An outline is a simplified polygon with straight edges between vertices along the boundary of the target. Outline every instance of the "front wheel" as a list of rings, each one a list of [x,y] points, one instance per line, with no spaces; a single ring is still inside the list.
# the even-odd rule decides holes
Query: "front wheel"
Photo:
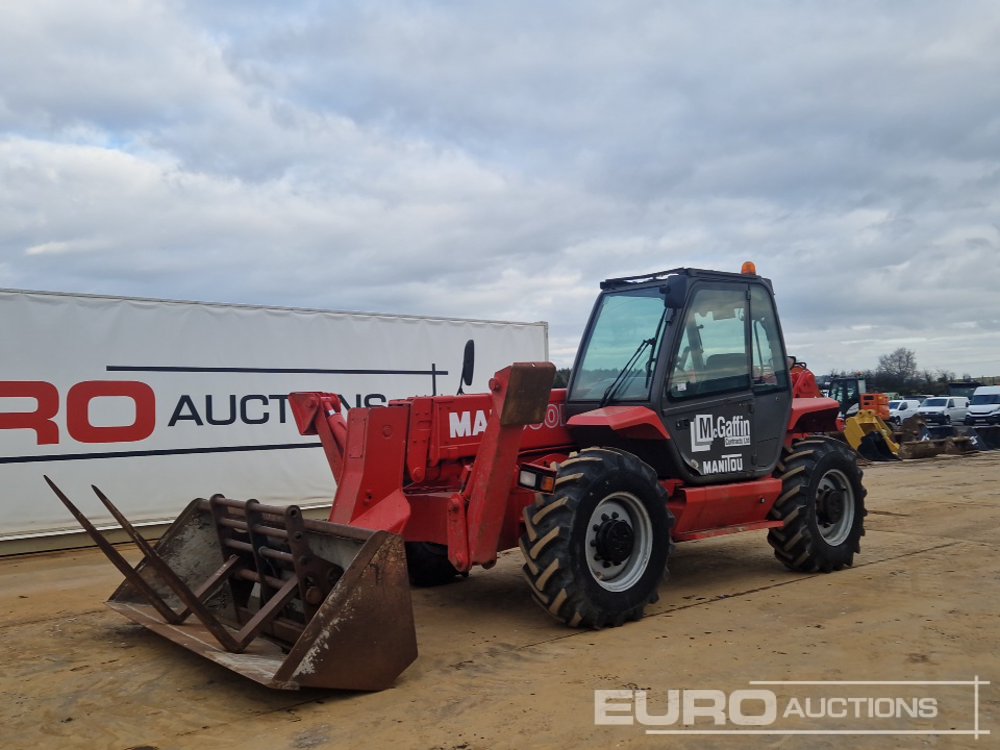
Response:
[[[426,542],[406,542],[405,547],[408,571],[411,584],[418,587],[432,587],[452,582],[461,576],[467,576],[467,573],[459,573],[449,561],[447,548],[443,545]]]
[[[605,448],[587,448],[563,462],[558,470],[553,494],[539,496],[535,504],[524,509],[524,531],[519,542],[524,556],[523,571],[537,602],[555,618],[571,626],[602,628],[641,618],[646,605],[657,600],[657,588],[664,575],[671,545],[670,532],[674,521],[667,505],[667,495],[652,468],[631,453]]]
[[[797,441],[777,465],[783,484],[782,493],[771,512],[771,519],[784,521],[784,527],[769,531],[768,541],[774,549],[776,557],[790,569],[801,572],[828,572],[852,565],[854,554],[860,552],[860,537],[864,535],[863,519],[867,513],[864,503],[866,492],[862,484],[862,474],[855,457],[842,442],[819,436]]]

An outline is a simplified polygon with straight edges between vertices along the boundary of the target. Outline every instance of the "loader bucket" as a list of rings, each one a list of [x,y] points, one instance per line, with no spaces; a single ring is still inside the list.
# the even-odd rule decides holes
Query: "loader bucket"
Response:
[[[922,439],[939,440],[956,436],[959,429],[965,428],[959,428],[950,424],[945,425],[927,425],[925,429],[925,435],[922,436]]]
[[[921,425],[918,430],[911,430],[912,438],[901,444],[899,456],[903,458],[927,458],[943,454],[954,455],[962,455],[987,449],[975,428],[957,425]]]
[[[846,420],[844,430],[845,440],[863,457],[872,461],[882,461],[899,460],[900,447],[894,440],[891,432],[888,427],[875,412],[868,410],[860,410],[856,415]]]
[[[297,506],[280,507],[227,499],[220,495],[192,501],[153,548],[97,487],[92,489],[145,555],[134,569],[47,476],[51,488],[126,578],[106,603],[110,608],[162,636],[222,666],[266,686],[277,689],[320,688],[373,691],[390,687],[399,674],[416,658],[416,639],[402,538],[390,534],[305,519]]]
[[[950,454],[957,455],[976,452],[980,450],[987,450],[981,437],[975,428],[959,425],[952,427],[952,434],[946,437],[946,445],[945,452]]]
[[[882,435],[874,432],[865,434],[856,447],[857,452],[863,457],[871,461],[891,461],[899,459],[898,448],[895,453]]]
[[[973,431],[975,434],[978,446],[980,450],[1000,450],[1000,425],[984,425],[975,427],[966,427],[965,429]]]
[[[917,414],[902,421],[894,435],[894,439],[900,444],[925,440],[929,437],[928,427],[925,420]]]
[[[1000,425],[982,425],[975,427],[968,425],[946,425],[942,427],[928,427],[927,431],[930,439],[949,437],[957,441],[963,441],[968,443],[970,447],[962,452],[968,452],[973,450],[990,451],[1000,449]]]
[[[951,442],[951,438],[943,438],[941,439],[928,439],[903,443],[900,447],[899,456],[904,459],[914,459],[929,458],[954,451],[948,449]]]

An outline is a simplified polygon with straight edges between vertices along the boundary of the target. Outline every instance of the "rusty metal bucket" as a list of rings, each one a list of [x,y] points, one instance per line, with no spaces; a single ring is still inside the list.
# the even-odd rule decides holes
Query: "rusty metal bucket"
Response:
[[[976,434],[981,450],[1000,450],[1000,425],[994,425],[984,426],[986,425],[973,428]]]
[[[304,519],[298,506],[279,507],[228,499],[220,495],[192,501],[153,548],[98,488],[92,489],[145,555],[134,569],[48,477],[44,479],[126,579],[106,602],[111,609],[180,645],[265,686],[281,689],[308,687],[371,691],[389,688],[401,672],[417,657],[417,648],[403,542],[397,535]]]
[[[980,451],[997,450],[1000,446],[1000,426],[933,425],[935,426],[921,426],[921,429],[913,431],[913,440],[904,443],[900,455],[905,458],[919,458],[937,455],[942,453],[958,455]]]

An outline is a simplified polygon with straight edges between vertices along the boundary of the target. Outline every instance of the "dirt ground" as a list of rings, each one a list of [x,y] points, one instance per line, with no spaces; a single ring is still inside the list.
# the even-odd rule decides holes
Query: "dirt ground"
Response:
[[[573,631],[554,623],[533,603],[519,574],[519,553],[505,553],[497,567],[451,586],[414,592],[420,656],[391,689],[377,694],[269,691],[162,640],[104,608],[102,602],[119,582],[118,572],[94,550],[0,559],[0,743],[5,748],[281,748],[398,747],[459,749],[549,747],[764,747],[801,748],[990,747],[1000,734],[1000,456],[999,452],[867,466],[868,532],[854,568],[828,575],[795,575],[776,563],[761,531],[679,545],[671,562],[671,576],[643,621],[604,631]],[[993,684],[861,687],[772,686],[783,710],[795,696],[858,695],[857,690],[888,696],[936,696],[938,715],[900,722],[865,717],[836,726],[959,732],[974,728],[974,692],[979,694],[979,728],[990,735],[934,734],[670,736],[646,734],[646,724],[595,726],[595,690],[645,690],[650,714],[665,712],[670,690],[749,690],[751,681],[972,681],[976,678]],[[832,726],[826,718],[805,722],[783,716],[769,728]],[[704,719],[692,725],[671,724],[672,730],[713,729]],[[745,729],[730,714],[725,730]],[[760,714],[763,702],[736,706]]]

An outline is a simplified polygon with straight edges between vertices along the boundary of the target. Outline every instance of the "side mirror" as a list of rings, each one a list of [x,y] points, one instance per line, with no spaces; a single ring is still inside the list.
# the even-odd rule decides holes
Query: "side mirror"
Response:
[[[664,285],[660,287],[660,292],[664,298],[664,303],[667,308],[674,309],[678,309],[683,308],[687,296],[688,280],[687,276],[671,276]]]
[[[463,359],[463,365],[460,384],[457,395],[464,395],[463,386],[471,386],[473,381],[474,373],[475,347],[474,340],[470,339],[465,344]]]

